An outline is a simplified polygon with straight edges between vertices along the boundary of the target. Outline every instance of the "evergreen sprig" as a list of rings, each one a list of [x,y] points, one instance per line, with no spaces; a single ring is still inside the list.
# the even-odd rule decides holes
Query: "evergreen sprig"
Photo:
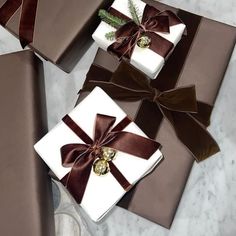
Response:
[[[107,33],[106,32],[105,36],[107,40],[113,41],[114,40],[116,36],[115,35],[115,31],[112,31]]]
[[[102,10],[99,10],[99,14],[98,14],[102,21],[103,21],[115,28],[117,28],[117,29],[126,23],[127,23],[126,20],[120,18],[111,14],[105,10],[104,9],[100,9]]]
[[[108,24],[113,27],[117,29],[127,23],[127,21],[123,19],[118,17],[111,14],[105,10],[104,9],[100,9],[98,14],[102,21],[106,22]],[[133,20],[137,25],[139,25],[141,24],[139,15],[139,10],[137,6],[133,3],[133,0],[128,0],[128,7]],[[106,39],[110,40],[111,41],[115,39],[115,31],[112,31],[105,34]]]
[[[133,20],[137,25],[140,25],[141,24],[139,16],[140,14],[139,15],[139,10],[137,6],[134,4],[132,0],[128,0],[128,7]]]

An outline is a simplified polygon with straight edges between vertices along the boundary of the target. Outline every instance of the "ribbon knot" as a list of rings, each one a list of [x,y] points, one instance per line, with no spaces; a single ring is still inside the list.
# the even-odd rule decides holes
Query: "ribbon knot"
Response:
[[[93,154],[94,157],[100,157],[101,151],[101,147],[102,149],[101,145],[100,145],[96,143],[94,145],[89,147],[89,151]]]
[[[117,118],[105,115],[97,114],[95,124],[94,138],[92,139],[67,115],[63,118],[63,122],[85,143],[77,143],[67,144],[61,147],[62,166],[71,167],[71,171],[62,180],[62,182],[67,188],[78,203],[81,202],[88,182],[92,167],[97,158],[103,159],[101,157],[102,148],[105,147],[111,148],[117,151],[123,152],[148,160],[157,150],[160,146],[160,144],[153,140],[131,133],[123,131],[123,130],[131,121],[127,116],[114,127],[113,126]],[[111,160],[109,162],[110,172],[126,191],[132,186]]]
[[[174,46],[172,43],[157,34],[158,32],[163,33],[170,33],[170,26],[182,23],[182,22],[173,12],[169,11],[165,11],[161,12],[157,9],[147,4],[146,5],[142,16],[141,23],[138,25],[131,19],[114,9],[110,7],[110,13],[114,15],[122,18],[128,22],[122,26],[118,28],[115,34],[116,38],[116,42],[112,43],[107,50],[112,53],[116,55],[121,59],[123,57],[130,59],[132,55],[134,48],[141,36],[146,36],[150,39],[150,43],[149,48],[165,58],[171,51]]]
[[[180,87],[165,91],[160,91],[152,86],[146,76],[141,73],[124,61],[122,61],[116,71],[108,78],[108,73],[105,68],[101,67],[93,66],[87,77],[87,81],[83,86],[82,91],[91,91],[94,87],[99,86],[104,90],[114,99],[129,101],[148,100],[157,104],[155,108],[159,110],[165,119],[170,123],[179,139],[191,153],[197,162],[201,161],[216,153],[220,150],[219,147],[208,131],[206,130],[205,126],[209,125],[209,121],[212,108],[210,105],[196,100],[195,86]],[[99,78],[104,77],[106,81],[97,81],[96,79],[99,75]],[[89,77],[97,76],[94,79]],[[199,138],[193,138],[193,135]]]
[[[161,93],[158,89],[154,88],[151,89],[153,89],[153,93],[151,101],[154,102],[158,102],[158,98],[160,97]]]
[[[138,30],[140,33],[141,34],[145,33],[147,31],[145,25],[146,24],[141,24],[138,26]]]

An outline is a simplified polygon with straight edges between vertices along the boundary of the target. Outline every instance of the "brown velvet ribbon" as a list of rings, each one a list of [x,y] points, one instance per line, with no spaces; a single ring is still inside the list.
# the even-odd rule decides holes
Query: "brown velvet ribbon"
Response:
[[[19,26],[19,37],[21,45],[23,48],[29,44],[33,41],[34,28],[37,8],[38,0],[7,0],[0,9],[0,25],[5,26],[13,15],[14,15],[17,10],[21,8],[21,14]]]
[[[116,42],[115,42],[108,47],[108,51],[113,54],[117,55],[120,59],[125,58],[130,59],[132,55],[135,46],[137,42],[142,35],[146,35],[151,39],[151,43],[149,48],[160,55],[164,58],[167,58],[169,54],[170,54],[174,47],[173,43],[155,33],[160,32],[165,33],[169,33],[169,26],[182,23],[182,21],[172,12],[168,10],[160,12],[159,10],[147,4],[146,4],[140,25],[138,25],[132,20],[126,16],[119,12],[113,8],[110,8],[110,13],[123,19],[128,22],[122,26],[118,28],[115,34],[116,38]]]
[[[95,86],[99,86],[110,95],[114,99],[127,101],[148,100],[156,104],[165,119],[167,119],[175,131],[176,134],[179,139],[192,154],[197,162],[202,161],[219,151],[219,148],[217,144],[205,127],[209,122],[212,106],[196,100],[196,95],[194,86],[176,88],[164,91],[161,91],[151,86],[149,81],[145,75],[139,72],[125,62],[124,61],[120,63],[118,68],[113,74],[108,72],[105,68],[94,65],[91,71],[94,72],[88,74],[88,79],[81,91],[91,91]],[[95,75],[100,78],[100,80],[94,79],[89,75]]]
[[[106,146],[114,149],[120,151],[148,160],[160,147],[160,144],[153,140],[128,132],[122,131],[131,121],[127,116],[114,127],[113,126],[116,120],[115,117],[99,114],[97,114],[95,122],[94,138],[92,139],[67,115],[63,118],[63,122],[85,143],[77,143],[67,144],[61,147],[61,151],[62,163],[64,167],[72,167],[71,171],[64,177],[62,181],[78,203],[81,203],[89,178],[92,167],[95,160],[100,157],[102,147]],[[131,185],[111,160],[109,163],[111,173],[126,191],[130,189]]]

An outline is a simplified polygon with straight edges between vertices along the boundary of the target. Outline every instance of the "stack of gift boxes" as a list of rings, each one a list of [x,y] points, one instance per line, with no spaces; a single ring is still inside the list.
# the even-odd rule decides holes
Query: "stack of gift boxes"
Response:
[[[86,212],[96,222],[103,218],[116,204],[160,225],[170,228],[194,161],[201,162],[220,151],[217,143],[207,130],[210,123],[211,112],[236,40],[236,28],[151,0],[117,0],[113,1],[93,0],[84,2],[76,0],[65,1],[27,0],[19,1],[3,0],[0,3],[0,23],[8,30],[18,37],[23,47],[27,45],[32,49],[0,56],[1,77],[0,98],[2,112],[0,117],[1,135],[0,152],[1,150],[0,181],[3,190],[0,199],[1,216],[0,229],[1,235],[54,235],[52,198],[50,180],[47,175],[48,168],[43,164],[43,160],[74,199]],[[92,42],[92,37],[99,47],[95,59],[88,72],[75,107],[71,112],[63,117],[60,123],[47,134],[43,71],[42,64],[34,52],[58,66],[66,72],[70,72]],[[11,218],[17,218],[13,228]]]

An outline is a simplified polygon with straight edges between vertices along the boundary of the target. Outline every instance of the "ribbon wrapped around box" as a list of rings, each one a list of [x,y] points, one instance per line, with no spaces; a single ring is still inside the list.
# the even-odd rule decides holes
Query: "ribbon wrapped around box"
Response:
[[[155,141],[145,137],[144,133],[135,125],[104,91],[97,87],[91,93],[88,97],[75,108],[70,114],[65,116],[60,123],[38,142],[35,144],[35,148],[38,153],[65,186],[74,198],[83,208],[94,221],[100,220],[120,199],[138,180],[150,172],[159,163],[162,158],[162,154],[159,150],[160,144]]]
[[[0,235],[51,236],[55,235],[52,189],[51,188],[51,180],[48,175],[48,168],[38,157],[33,147],[34,143],[47,132],[47,118],[44,86],[43,65],[37,56],[30,50],[24,50],[24,51],[12,53],[0,56],[0,68],[1,72],[0,91],[0,105],[1,109],[0,124],[0,186],[1,190],[0,199]]]
[[[165,62],[172,52],[174,48],[180,40],[185,30],[185,25],[172,11],[168,10],[162,11],[139,0],[122,0],[124,1],[115,0],[114,2],[107,12],[113,16],[118,17],[122,20],[122,24],[117,26],[116,24],[109,25],[105,18],[104,14],[100,13],[102,20],[103,20],[93,34],[93,38],[102,49],[107,51],[120,58],[125,58],[129,60],[131,64],[145,73],[151,78],[154,79],[163,67]],[[141,19],[136,19],[132,16],[130,2],[132,2],[140,15],[142,16]],[[105,36],[114,31],[115,33],[113,38]]]
[[[0,0],[0,24],[16,36],[19,37],[22,47],[24,47],[29,44],[30,47],[41,56],[55,64],[65,71],[70,72],[91,44],[92,42],[91,34],[96,28],[99,23],[99,20],[97,16],[98,9],[108,7],[112,2],[112,0],[90,0],[86,1],[80,0],[71,0],[67,2],[63,0],[39,0]]]
[[[158,171],[154,171],[148,176],[137,184],[135,188],[127,193],[118,204],[118,205],[165,227],[170,228],[172,222],[180,201],[194,161],[192,154],[181,142],[167,119],[163,119],[163,116],[156,104],[146,99],[137,101],[116,101],[134,121],[148,136],[157,140],[162,144],[162,152],[165,158],[161,165],[158,167]],[[178,9],[169,6],[156,1],[149,0],[145,0],[145,2],[161,10],[171,10],[184,21],[188,30],[188,36],[183,38],[179,43],[161,71],[155,80],[151,80],[150,85],[162,92],[194,84],[196,92],[197,100],[213,106],[215,101],[236,41],[236,31],[234,27],[218,22]],[[110,72],[106,72],[107,79],[111,78],[111,74],[116,70],[120,63],[117,59],[103,50],[99,49],[94,61],[94,65],[106,68]],[[91,77],[92,68],[85,82],[85,86],[90,77],[100,82],[102,78],[95,76]],[[81,92],[78,101],[79,102],[87,96],[88,92]]]

